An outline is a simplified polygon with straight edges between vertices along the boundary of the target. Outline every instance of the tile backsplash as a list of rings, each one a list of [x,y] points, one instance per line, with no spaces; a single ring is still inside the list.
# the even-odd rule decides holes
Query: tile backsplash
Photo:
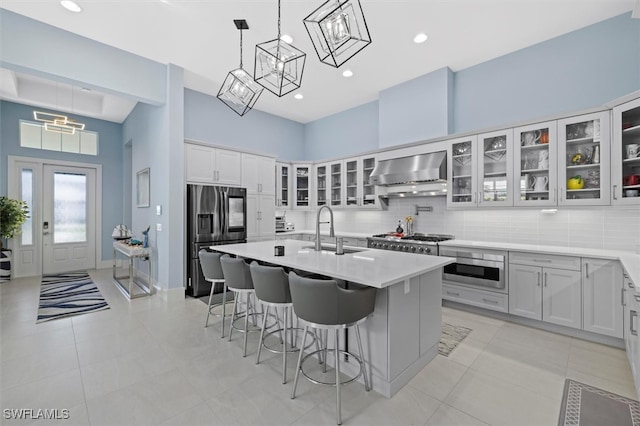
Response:
[[[634,251],[640,242],[640,206],[630,207],[587,207],[577,208],[558,207],[556,214],[543,213],[541,208],[523,208],[447,210],[445,197],[427,197],[421,198],[390,199],[388,210],[359,211],[341,210],[334,210],[336,231],[373,234],[386,232],[395,230],[400,219],[404,225],[404,218],[410,214],[414,219],[414,232],[453,234],[458,239],[518,243],[627,250]],[[287,213],[288,220],[295,215],[297,229],[315,229],[315,212],[304,213],[292,211]],[[420,212],[416,216],[416,206],[432,206],[433,212]]]

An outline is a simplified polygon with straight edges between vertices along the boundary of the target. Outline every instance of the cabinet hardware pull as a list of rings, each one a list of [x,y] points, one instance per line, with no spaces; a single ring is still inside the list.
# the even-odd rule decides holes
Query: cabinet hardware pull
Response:
[[[541,272],[537,272],[537,286],[540,287],[541,285]]]
[[[562,202],[563,200],[564,188],[560,188],[559,195],[559,201]]]
[[[544,287],[547,287],[547,281],[548,283],[547,276],[547,272],[545,272],[544,275]]]
[[[451,295],[459,297],[459,293],[455,293],[447,290],[446,293],[449,295]]]
[[[636,301],[640,302],[640,295],[634,295],[634,296],[636,300]]]
[[[589,264],[587,263],[585,263],[586,269],[586,278],[589,278]]]
[[[632,335],[636,336],[638,335],[637,330],[638,329],[634,329],[634,322],[633,320],[635,316],[636,318],[638,314],[637,313],[635,310],[630,310],[630,321],[629,319],[630,325],[630,331]]]
[[[616,190],[618,185],[613,185],[613,199],[616,200],[618,199],[616,195]]]
[[[628,280],[628,284],[627,282],[629,288],[635,288],[635,284],[633,282],[629,281]]]
[[[555,204],[557,201],[557,190],[555,187],[553,190],[554,196],[554,200],[553,200]]]
[[[498,304],[498,301],[494,300],[490,300],[490,299],[483,298],[482,300],[487,303],[491,303]]]

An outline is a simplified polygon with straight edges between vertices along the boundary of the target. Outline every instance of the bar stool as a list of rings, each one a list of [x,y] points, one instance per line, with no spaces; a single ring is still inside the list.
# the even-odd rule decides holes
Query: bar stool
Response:
[[[366,392],[370,390],[368,373],[360,335],[359,326],[374,310],[377,290],[372,287],[359,286],[352,289],[341,288],[335,280],[325,280],[300,277],[295,272],[289,272],[289,281],[293,307],[296,315],[306,323],[301,347],[305,347],[306,336],[309,327],[320,330],[334,330],[335,382],[323,382],[315,380],[308,376],[302,368],[303,361],[316,353],[326,349],[317,350],[303,357],[303,350],[299,354],[291,397],[294,400],[300,371],[309,380],[318,384],[332,385],[336,387],[336,400],[337,404],[336,421],[338,425],[342,424],[341,411],[341,384],[345,384],[355,380],[363,375]],[[360,357],[339,348],[338,330],[354,327],[356,332],[356,338]],[[357,375],[351,379],[341,382],[340,377],[340,353],[353,357],[360,365],[360,369]]]
[[[225,283],[224,277],[220,261],[221,253],[208,251],[204,249],[199,251],[199,255],[200,263],[205,280],[212,283],[211,290],[208,301],[208,311],[205,323],[205,329],[208,325],[209,315],[222,316],[222,324],[221,337],[224,337],[225,323],[225,319],[228,315],[226,313],[226,303],[227,287]],[[216,283],[217,284],[223,284],[223,296],[222,303],[211,304]],[[213,309],[222,305],[222,315],[213,311]]]
[[[262,347],[274,353],[282,353],[283,383],[286,384],[286,370],[287,354],[297,352],[298,349],[294,348],[287,350],[287,332],[291,332],[291,343],[293,343],[293,321],[289,311],[292,307],[291,296],[289,288],[289,280],[287,275],[282,267],[277,267],[261,265],[254,261],[250,266],[250,270],[255,289],[255,294],[258,299],[266,309],[263,310],[263,321],[259,341],[256,360],[256,364],[259,364]],[[278,321],[277,311],[278,307],[283,309],[283,327],[269,333],[266,337],[280,331],[282,346],[282,350],[272,349],[265,344],[265,332],[269,311],[272,306],[275,310],[276,322]],[[288,322],[292,323],[288,328]]]
[[[234,293],[234,301],[233,310],[230,327],[229,341],[231,341],[233,329],[244,333],[243,357],[246,357],[248,333],[252,331],[258,331],[258,329],[250,330],[248,326],[249,316],[253,317],[254,326],[256,324],[255,317],[257,314],[255,308],[251,309],[251,296],[255,294],[255,291],[248,264],[242,258],[233,258],[226,254],[220,257],[220,261],[222,268],[227,288]],[[242,294],[245,294],[246,308],[243,315],[237,315],[243,312],[237,312],[237,303]],[[233,323],[238,319],[244,317],[244,329],[238,328]]]

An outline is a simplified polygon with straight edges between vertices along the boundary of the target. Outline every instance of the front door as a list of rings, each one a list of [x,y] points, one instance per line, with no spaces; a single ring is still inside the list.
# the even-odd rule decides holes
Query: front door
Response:
[[[96,174],[95,169],[54,165],[44,165],[43,174],[42,221],[43,249],[42,253],[43,265],[43,274],[47,274],[95,268],[96,264],[95,246],[96,232],[95,215],[96,201],[95,196]]]

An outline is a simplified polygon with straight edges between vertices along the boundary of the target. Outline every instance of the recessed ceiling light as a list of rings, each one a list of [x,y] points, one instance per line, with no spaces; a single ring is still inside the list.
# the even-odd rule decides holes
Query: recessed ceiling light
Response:
[[[349,77],[353,76],[353,72],[350,70],[349,69],[345,70],[342,74],[343,76],[348,78]]]
[[[421,43],[425,42],[428,38],[427,34],[421,33],[414,37],[414,42],[418,44]]]
[[[63,7],[70,11],[75,12],[81,12],[82,10],[79,5],[77,5],[74,1],[68,0],[64,0],[60,2]]]
[[[294,98],[300,100],[301,98],[302,100],[304,96],[302,94],[298,93],[299,94],[294,95]]]
[[[293,42],[293,37],[287,34],[283,34],[280,39],[285,42],[289,44],[292,44]]]

